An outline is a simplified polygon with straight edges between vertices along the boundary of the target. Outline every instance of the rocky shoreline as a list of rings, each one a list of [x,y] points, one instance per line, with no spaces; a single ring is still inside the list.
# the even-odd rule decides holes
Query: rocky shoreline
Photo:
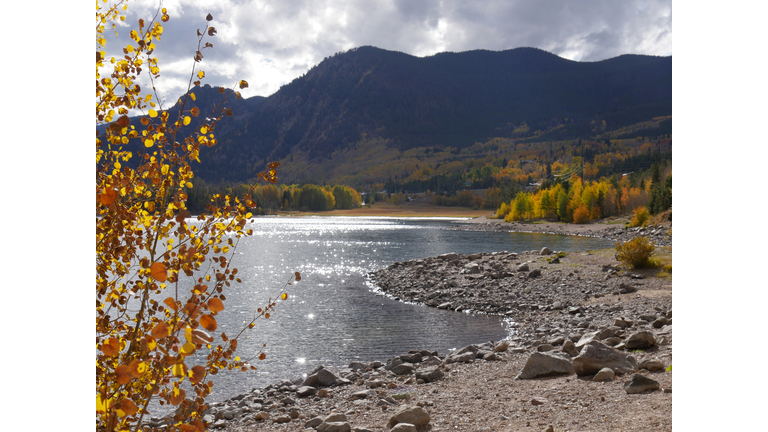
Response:
[[[610,250],[564,253],[545,249],[520,253],[449,254],[390,265],[368,276],[385,294],[404,301],[455,311],[503,314],[515,322],[509,339],[470,345],[447,354],[417,349],[390,359],[368,363],[352,363],[343,371],[319,366],[303,377],[283,381],[209,406],[204,418],[211,429],[227,432],[256,431],[388,431],[392,432],[435,431],[562,431],[591,430],[662,431],[672,429],[671,365],[672,361],[672,277],[657,277],[658,270],[627,271],[620,266]],[[642,234],[640,230],[631,231],[602,227],[599,236]],[[163,431],[168,419],[152,419],[151,425]],[[498,224],[474,224],[481,230]],[[671,231],[661,227],[652,229],[664,233]]]

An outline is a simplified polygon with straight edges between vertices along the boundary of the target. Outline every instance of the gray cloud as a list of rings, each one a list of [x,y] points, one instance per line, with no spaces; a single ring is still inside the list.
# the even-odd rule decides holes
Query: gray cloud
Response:
[[[156,51],[163,75],[157,86],[173,100],[185,90],[196,43],[195,29],[205,27],[205,14],[212,13],[218,34],[210,40],[215,48],[204,51],[205,58],[199,66],[206,71],[205,84],[231,86],[239,79],[246,79],[251,85],[242,94],[268,96],[327,57],[354,47],[369,45],[425,57],[443,51],[459,52],[476,49],[503,50],[526,46],[544,49],[565,58],[580,61],[596,61],[624,54],[672,55],[672,23],[671,0],[631,0],[618,2],[611,0],[543,0],[534,2],[521,0],[432,0],[420,1],[398,0],[285,0],[280,2],[261,0],[169,0],[164,3],[171,17]],[[129,6],[133,12],[128,21],[134,23],[140,17],[148,17],[157,6],[153,0],[141,0]],[[122,34],[121,43],[128,43]]]

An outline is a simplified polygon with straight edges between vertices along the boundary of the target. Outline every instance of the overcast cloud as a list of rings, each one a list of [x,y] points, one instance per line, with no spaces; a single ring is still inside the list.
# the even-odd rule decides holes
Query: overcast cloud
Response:
[[[215,48],[203,51],[205,58],[198,66],[207,73],[203,83],[231,87],[240,79],[248,80],[250,87],[241,93],[246,97],[257,95],[268,96],[329,56],[356,47],[369,45],[419,56],[427,56],[446,51],[458,52],[479,49],[499,51],[520,47],[536,47],[575,61],[597,61],[628,53],[667,56],[672,54],[672,0],[638,0],[626,1],[604,0],[511,0],[284,0],[280,1],[246,0],[167,0],[162,3],[171,17],[156,51],[162,73],[158,88],[171,102],[183,93],[189,79],[196,42],[196,29],[205,27],[205,17],[209,12],[215,19],[210,23],[219,31],[214,38],[206,38]],[[156,0],[129,1],[129,16],[125,23],[134,26],[139,17],[150,18],[157,8]],[[121,42],[112,37],[109,54],[127,42],[127,28],[120,32]]]

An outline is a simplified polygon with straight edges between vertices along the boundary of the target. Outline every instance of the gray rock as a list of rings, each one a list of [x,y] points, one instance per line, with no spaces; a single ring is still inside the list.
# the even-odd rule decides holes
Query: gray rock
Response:
[[[543,247],[540,252],[540,255],[549,255],[553,253],[554,252],[547,247]]]
[[[311,419],[305,423],[304,427],[307,428],[315,428],[320,425],[324,421],[322,417],[318,416]]]
[[[303,384],[305,386],[319,387],[320,386],[331,386],[337,383],[340,378],[332,371],[328,369],[321,365],[318,370],[307,377]]]
[[[452,354],[445,359],[445,363],[449,364],[450,363],[458,363],[456,362],[465,363],[470,361],[475,358],[475,352],[466,352],[459,354]]]
[[[212,424],[211,428],[214,429],[224,428],[229,423],[225,420],[223,419],[219,419],[221,420],[218,420]]]
[[[432,382],[443,377],[444,375],[443,371],[439,368],[435,368],[431,369],[427,369],[420,372],[416,372],[416,379],[422,379],[426,383]]]
[[[638,369],[645,369],[652,372],[662,371],[666,369],[663,363],[657,360],[644,360],[639,363]]]
[[[501,341],[494,347],[494,351],[497,352],[504,352],[508,349],[509,345],[510,344],[506,341]]]
[[[283,423],[288,423],[292,420],[290,416],[288,415],[280,415],[273,420],[274,423],[282,424]]]
[[[552,345],[547,343],[548,344],[542,344],[538,346],[537,347],[537,351],[540,352],[546,352],[554,350],[556,348]]]
[[[417,353],[410,353],[402,355],[399,356],[400,359],[407,363],[419,363],[422,361],[423,357],[421,353],[419,352],[415,352]]]
[[[524,263],[517,267],[517,271],[520,272],[530,271],[529,265],[526,263]]]
[[[636,362],[634,358],[623,353],[598,341],[592,341],[585,345],[577,357],[573,359],[573,366],[576,374],[580,376],[597,374],[601,369],[607,367],[613,369],[616,374],[621,375],[635,371],[637,368]]]
[[[602,369],[597,373],[593,379],[593,381],[600,382],[605,382],[614,380],[615,376],[615,372],[610,368],[606,368],[608,367]]]
[[[563,352],[567,353],[570,357],[574,357],[578,356],[580,351],[579,350],[576,346],[572,340],[567,340],[563,343],[562,350]]]
[[[403,363],[396,366],[391,369],[392,372],[397,375],[401,375],[410,374],[414,369],[414,368],[413,364],[409,363]]]
[[[533,278],[541,276],[542,273],[540,269],[535,269],[531,271],[530,272],[527,277],[529,278]]]
[[[670,323],[669,319],[665,317],[660,317],[652,322],[652,327],[658,329]]]
[[[351,399],[357,399],[376,398],[378,395],[375,390],[370,389],[368,390],[363,390],[356,392],[351,395]]]
[[[625,385],[624,390],[629,394],[635,394],[642,393],[647,391],[651,391],[658,390],[660,386],[659,382],[644,376],[640,374],[635,374],[630,382]]]
[[[635,349],[645,349],[649,348],[655,344],[655,338],[653,334],[649,331],[640,331],[633,333],[630,337],[626,339],[625,344],[626,348],[630,350]]]
[[[614,320],[614,326],[619,327],[623,329],[632,326],[633,322],[629,320],[627,320],[620,318],[618,318]]]
[[[478,263],[469,263],[464,266],[464,271],[465,269],[466,273],[472,274],[476,274],[480,273],[480,267]]]
[[[341,413],[333,413],[328,416],[324,418],[324,422],[346,422],[347,418],[345,414]]]
[[[354,371],[361,370],[366,370],[368,366],[366,364],[359,362],[352,362],[349,364],[349,368]]]
[[[439,309],[452,309],[452,304],[451,302],[447,302],[445,303],[440,304],[436,307]]]
[[[302,386],[297,389],[297,396],[301,397],[305,397],[313,395],[318,391],[315,387],[307,386]]]
[[[517,375],[515,379],[530,379],[534,378],[565,374],[574,374],[574,366],[570,358],[566,353],[554,352],[536,352],[531,354],[521,372]]]
[[[422,407],[416,406],[403,406],[395,412],[395,413],[390,419],[387,426],[391,428],[400,423],[405,423],[413,425],[419,428],[424,428],[429,424],[430,418],[429,414]]]
[[[351,432],[351,427],[349,423],[345,422],[326,422],[328,421],[322,423],[315,429],[319,432]]]
[[[637,292],[637,288],[631,285],[623,283],[621,283],[619,288],[619,293],[623,294],[627,294]]]
[[[390,431],[391,432],[417,432],[417,429],[415,425],[406,423],[399,423],[393,427]]]

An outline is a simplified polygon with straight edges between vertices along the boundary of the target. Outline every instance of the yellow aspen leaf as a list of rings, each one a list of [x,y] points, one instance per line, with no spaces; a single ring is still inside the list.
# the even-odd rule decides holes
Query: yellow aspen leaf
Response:
[[[165,322],[160,322],[153,328],[151,333],[153,338],[157,340],[162,340],[170,335],[170,329]],[[174,309],[175,311],[175,303],[171,299]],[[168,304],[167,301],[169,299],[166,299],[166,304]]]
[[[144,142],[145,147],[149,148],[153,146],[154,142],[151,138],[146,138]]]
[[[225,309],[222,301],[218,298],[212,298],[208,300],[208,307],[211,311],[215,312],[219,312]]]
[[[196,348],[195,344],[191,342],[187,342],[180,348],[180,353],[186,356],[193,354],[195,352]]]
[[[209,129],[205,126],[203,126],[200,129],[200,131],[202,134],[206,134],[208,130]]]
[[[110,356],[116,356],[120,351],[120,343],[118,339],[114,338],[110,338],[102,345],[101,350],[105,355]]]
[[[283,293],[281,296],[281,298],[282,300],[286,300],[288,296],[287,293]]]
[[[115,368],[116,382],[117,380],[118,384],[124,385],[130,382],[131,378],[130,370],[129,366],[124,365],[120,365]]]
[[[187,368],[185,364],[183,362],[174,364],[172,371],[172,372],[175,377],[182,377],[186,375]],[[174,392],[179,389],[175,388]]]
[[[110,407],[112,400],[111,398],[109,399],[104,400],[101,395],[102,394],[97,394],[96,405],[96,410],[97,414],[105,413]]]
[[[205,75],[204,71],[200,70],[197,74],[198,79],[203,79]]]
[[[152,351],[156,349],[157,345],[155,338],[150,336],[146,336],[145,338],[146,342],[146,350],[148,351]]]
[[[132,400],[128,399],[123,399],[116,404],[116,412],[119,417],[131,416],[136,414],[138,408]]]
[[[190,93],[190,97],[191,97],[193,101],[196,101],[196,97],[194,93]]]
[[[186,126],[190,124],[191,120],[192,119],[188,116],[185,116],[183,119],[183,125]]]
[[[191,110],[191,112],[192,116],[197,117],[199,114],[199,109],[197,107],[193,107]]]
[[[189,377],[192,382],[192,383],[196,384],[200,382],[204,379],[205,375],[205,367],[201,365],[197,365],[193,367],[192,367],[189,373]]]
[[[151,108],[148,112],[150,117],[153,118],[157,117],[158,114],[156,110],[152,109]]]
[[[160,262],[156,262],[151,265],[150,269],[150,273],[153,278],[161,283],[167,281],[167,269],[164,263]]]
[[[247,88],[249,86],[247,82],[248,81],[242,80],[239,83],[239,87],[240,89]]]
[[[215,331],[217,327],[217,322],[211,315],[207,314],[202,316],[201,316],[199,321],[201,326],[207,330],[210,331]]]

